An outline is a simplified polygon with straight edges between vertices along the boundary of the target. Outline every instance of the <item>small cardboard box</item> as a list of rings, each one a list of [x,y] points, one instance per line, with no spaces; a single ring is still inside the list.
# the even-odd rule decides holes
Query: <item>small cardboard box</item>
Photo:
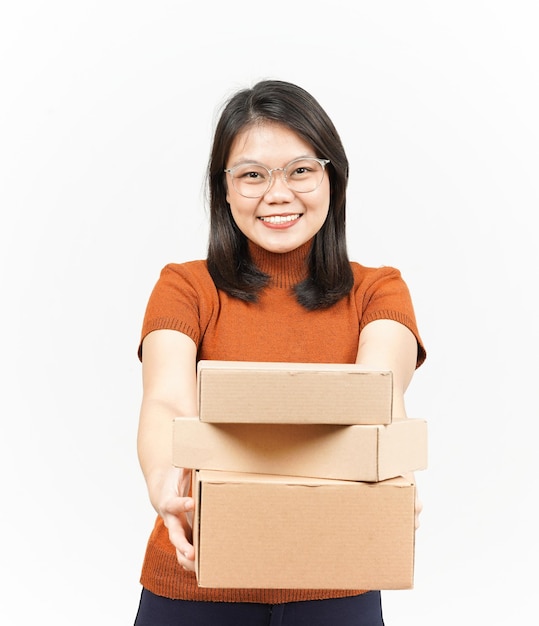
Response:
[[[196,502],[194,526],[195,566],[199,586],[219,588],[294,588],[317,589],[410,589],[413,585],[415,527],[414,522],[415,485],[402,477],[376,483],[370,483],[208,471],[195,471],[193,491]]]
[[[260,423],[389,424],[392,416],[392,373],[388,371],[373,371],[356,364],[278,363],[200,360],[197,367],[199,419],[206,422]]]
[[[427,468],[427,422],[420,419],[408,419],[396,421],[388,425],[352,425],[348,426],[317,424],[216,424],[201,422],[197,417],[175,418],[173,425],[173,464],[179,467],[255,473],[304,476],[372,482],[383,480]]]

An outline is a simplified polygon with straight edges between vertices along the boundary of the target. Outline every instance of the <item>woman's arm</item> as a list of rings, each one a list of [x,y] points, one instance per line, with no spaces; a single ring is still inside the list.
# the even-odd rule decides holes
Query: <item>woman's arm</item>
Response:
[[[356,362],[372,369],[389,370],[393,373],[393,419],[407,418],[404,401],[404,394],[411,380],[416,368],[418,349],[417,341],[414,335],[407,327],[393,320],[382,319],[371,322],[365,326],[360,335],[358,352]]]
[[[393,420],[407,418],[404,399],[404,395],[416,368],[418,349],[417,341],[413,333],[405,326],[395,321],[383,319],[374,321],[366,325],[360,335],[358,353],[356,362],[373,369],[390,370],[393,374]],[[419,516],[423,507],[416,490],[415,513],[415,522],[416,530],[419,526]],[[411,474],[406,477],[415,480]]]
[[[194,550],[191,544],[191,517],[195,502],[188,496],[191,480],[191,470],[172,467],[172,421],[176,417],[197,415],[196,387],[196,345],[187,335],[171,330],[160,330],[150,333],[143,341],[143,393],[138,432],[138,456],[146,482],[151,503],[166,525],[172,543],[175,547],[179,563],[186,569],[194,569]]]

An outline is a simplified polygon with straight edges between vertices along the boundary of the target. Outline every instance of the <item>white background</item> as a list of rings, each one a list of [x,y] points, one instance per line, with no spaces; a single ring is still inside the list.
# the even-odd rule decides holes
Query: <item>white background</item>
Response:
[[[1,461],[0,623],[12,626],[35,624],[120,626],[132,624],[138,600],[140,566],[153,517],[136,457],[135,442],[140,392],[140,366],[135,354],[146,301],[163,264],[204,257],[208,219],[203,199],[203,180],[217,108],[232,92],[265,77],[289,80],[310,90],[333,118],[350,157],[349,242],[351,258],[368,265],[397,265],[409,284],[429,356],[407,394],[409,415],[430,421],[430,467],[417,475],[425,510],[417,537],[415,590],[383,593],[387,626],[534,623],[537,592],[536,438],[537,404],[537,224],[539,157],[539,10],[535,1],[319,1],[295,3],[210,2],[29,0],[2,4],[0,11],[0,81]]]

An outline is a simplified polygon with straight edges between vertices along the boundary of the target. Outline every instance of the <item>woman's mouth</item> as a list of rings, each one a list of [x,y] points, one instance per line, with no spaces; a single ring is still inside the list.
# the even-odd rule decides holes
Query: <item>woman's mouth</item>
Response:
[[[263,217],[257,218],[265,223],[273,225],[282,225],[289,224],[296,221],[300,218],[302,214],[291,214],[289,215],[274,215]]]

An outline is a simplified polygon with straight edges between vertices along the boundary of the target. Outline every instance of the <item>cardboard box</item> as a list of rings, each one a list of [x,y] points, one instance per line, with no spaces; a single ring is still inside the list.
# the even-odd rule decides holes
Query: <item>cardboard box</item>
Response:
[[[199,415],[201,421],[210,422],[253,423],[389,424],[392,416],[392,373],[388,371],[373,371],[356,364],[276,363],[201,360],[197,368]]]
[[[187,418],[176,418],[173,423],[173,463],[179,467],[271,474],[317,477],[371,482],[383,480],[427,468],[427,422],[419,419],[409,419],[396,421],[389,425],[352,425],[348,426],[315,424],[214,424],[201,422],[197,417]]]
[[[375,483],[284,477],[199,470],[194,473],[193,492],[197,502],[194,523],[195,566],[199,586],[222,588],[253,588],[376,589],[410,589],[413,585],[414,553],[414,484],[401,477]]]

